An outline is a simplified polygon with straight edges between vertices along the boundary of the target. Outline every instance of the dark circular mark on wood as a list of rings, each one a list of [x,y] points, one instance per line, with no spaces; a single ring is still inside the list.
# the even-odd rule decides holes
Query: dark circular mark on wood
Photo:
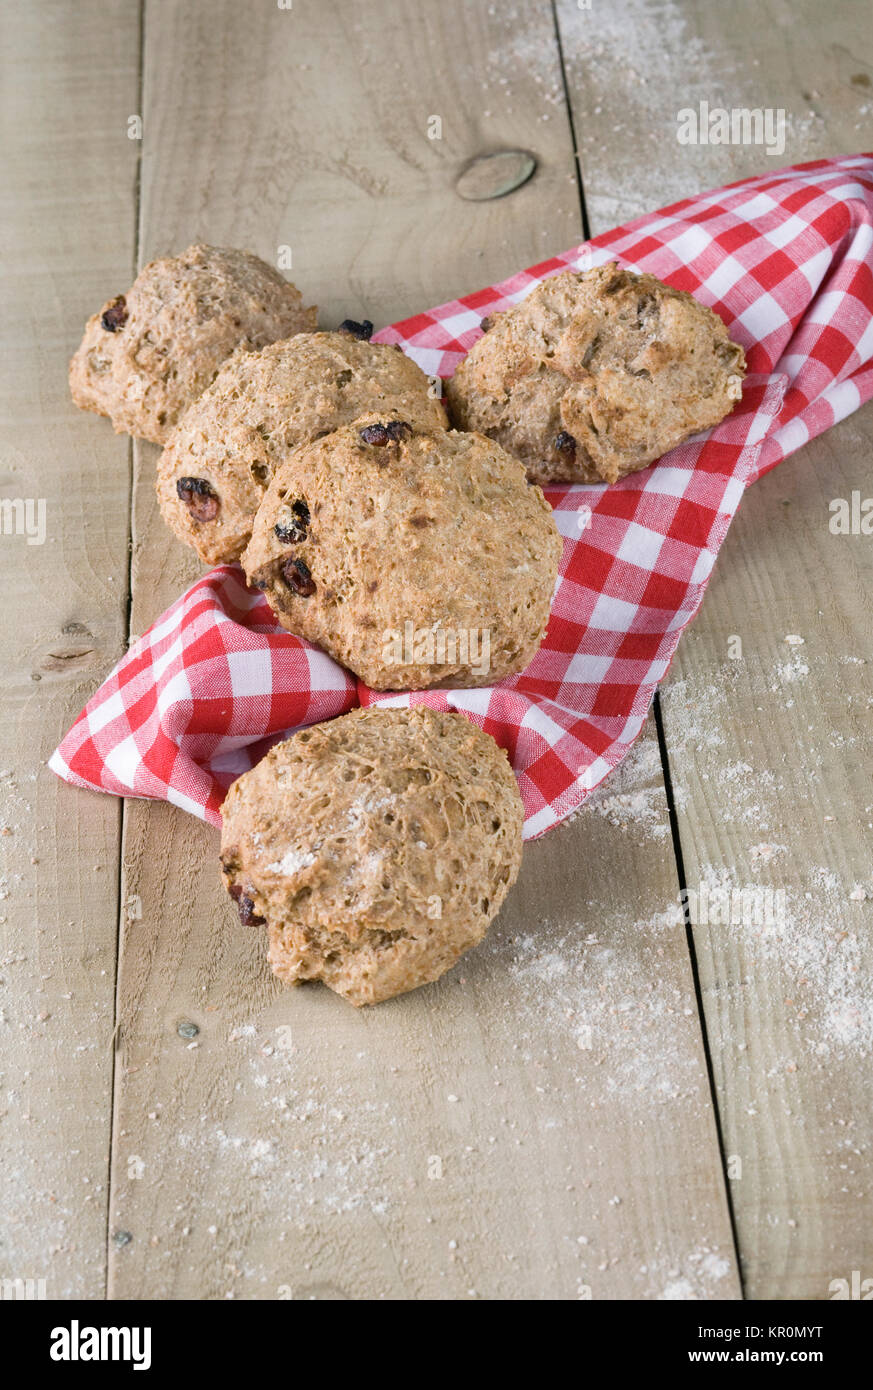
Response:
[[[503,150],[475,157],[463,169],[455,184],[456,192],[464,199],[470,201],[485,201],[506,196],[524,185],[533,175],[537,167],[536,157],[526,150]]]

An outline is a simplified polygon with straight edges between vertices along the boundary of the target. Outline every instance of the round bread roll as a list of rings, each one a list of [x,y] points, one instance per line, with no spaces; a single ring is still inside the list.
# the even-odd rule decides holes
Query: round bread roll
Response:
[[[316,327],[316,308],[304,308],[300,292],[276,270],[249,252],[194,244],[179,256],[155,260],[143,269],[128,292],[110,301],[87,322],[82,342],[70,364],[70,389],[77,407],[110,417],[115,430],[163,444],[181,415],[213,379],[223,361],[239,346],[254,348]]]
[[[409,709],[366,708],[303,730],[277,746],[231,786],[222,809],[221,859],[225,884],[245,924],[268,926],[270,965],[289,984],[318,978],[355,1005],[374,1004],[435,980],[481,940],[517,876],[521,862],[523,807],[507,756],[494,740],[462,715],[417,707]]]
[[[243,563],[249,582],[264,592],[282,627],[321,646],[375,690],[486,686],[523,670],[534,657],[546,629],[562,545],[550,508],[539,488],[527,484],[522,466],[491,440],[476,434],[423,429],[412,420],[369,414],[332,434],[293,451],[278,468],[259,510]]]
[[[649,464],[690,435],[718,424],[740,399],[745,362],[742,348],[731,341],[720,317],[689,294],[671,288],[649,274],[636,275],[611,263],[582,273],[566,272],[547,278],[518,305],[485,321],[486,332],[472,347],[446,388],[450,414],[455,426],[488,434],[524,463],[532,480],[544,485],[557,482],[610,483]]]
[[[406,418],[433,429],[446,429],[447,421],[442,401],[431,395],[428,378],[412,360],[391,345],[372,344],[354,331],[371,330],[373,325],[351,325],[344,331],[301,334],[256,353],[238,353],[226,363],[211,386],[187,412],[167,444],[158,465],[157,489],[161,512],[175,534],[209,564],[237,561],[250,538],[253,519],[273,473],[292,449],[357,418],[364,410],[400,410]]]

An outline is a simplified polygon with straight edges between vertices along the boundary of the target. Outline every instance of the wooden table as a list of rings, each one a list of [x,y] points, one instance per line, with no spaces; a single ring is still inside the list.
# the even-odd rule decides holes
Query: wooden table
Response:
[[[665,1299],[828,1298],[831,1280],[873,1275],[869,1172],[873,1057],[870,537],[830,534],[829,501],[872,493],[873,410],[861,410],[755,486],[730,533],[712,583],[633,756],[581,815],[528,848],[519,884],[484,945],[438,985],[362,1013],[320,988],[286,992],[269,977],[258,934],[241,930],[217,880],[215,832],[170,807],[83,793],[59,783],[44,765],[58,738],[126,646],[198,572],[158,517],[152,483],[157,452],[72,409],[65,369],[86,317],[148,260],[199,239],[251,248],[272,262],[290,245],[294,278],[329,327],[347,316],[384,323],[478,287],[674,198],[782,164],[871,147],[873,32],[865,0],[778,0],[509,3],[270,0],[13,0],[2,8],[4,179],[2,495],[47,500],[47,544],[0,536],[3,571],[0,938],[2,1211],[0,1278],[46,1278],[49,1298]],[[679,146],[676,112],[706,99],[711,106],[784,108],[789,114],[785,153],[774,161],[761,146]],[[688,939],[675,910],[680,886],[752,885],[786,893],[783,926],[699,925]],[[454,186],[470,158],[499,148],[532,150],[537,174],[508,197],[471,203]]]

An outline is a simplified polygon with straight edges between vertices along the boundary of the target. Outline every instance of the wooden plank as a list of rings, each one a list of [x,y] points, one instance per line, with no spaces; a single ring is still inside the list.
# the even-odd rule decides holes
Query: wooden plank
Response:
[[[732,1183],[748,1293],[755,1298],[828,1299],[831,1281],[871,1267],[873,1234],[861,1215],[870,1197],[864,1157],[873,1139],[873,987],[870,760],[873,755],[868,599],[873,577],[869,537],[829,533],[829,501],[868,493],[873,416],[868,406],[755,485],[731,531],[707,603],[706,616],[686,642],[666,692],[665,717],[689,887],[752,889],[749,905],[735,905],[728,923],[701,924],[695,933],[727,1149],[742,1162],[741,1179]],[[742,639],[742,659],[729,658],[731,636]]]
[[[0,483],[2,497],[45,502],[45,544],[10,533],[5,514],[0,549],[4,599],[1,638],[5,718],[0,726],[0,1038],[3,1052],[0,1139],[4,1218],[0,1235],[0,1279],[44,1279],[46,1298],[101,1297],[104,1292],[120,815],[117,802],[64,787],[45,767],[45,760],[100,679],[122,653],[126,635],[129,499],[129,441],[114,436],[107,422],[74,411],[64,371],[87,317],[112,289],[129,285],[134,256],[137,145],[127,139],[127,118],[137,110],[138,25],[135,5],[84,0],[73,6],[54,0],[47,4],[7,3],[0,14],[0,44],[4,57],[2,220],[4,226]]]
[[[579,7],[574,0],[555,0],[591,228],[601,231],[697,192],[784,165],[869,148],[871,88],[873,77],[869,7],[861,0],[823,7],[812,0],[732,0],[731,5],[715,5],[705,0],[623,0],[623,4]],[[678,113],[686,107],[699,112],[701,101],[713,108],[768,108],[786,112],[784,150],[774,140],[772,156],[764,144],[679,144]]]
[[[600,807],[529,848],[519,886],[486,945],[442,983],[377,1009],[358,1014],[323,990],[284,991],[270,979],[257,935],[240,931],[217,883],[215,834],[169,808],[130,803],[126,809],[125,888],[142,902],[142,918],[124,931],[119,995],[120,1037],[112,1212],[112,1292],[117,1297],[400,1298],[736,1297],[738,1288],[684,935],[674,927],[677,887],[662,784],[650,732],[619,793],[613,781]],[[146,20],[142,256],[175,248],[197,235],[274,254],[277,244],[293,245],[294,276],[331,323],[348,314],[384,322],[490,281],[580,238],[578,207],[555,41],[547,8],[440,7],[296,7],[289,13],[148,2]],[[139,632],[174,595],[191,566],[154,517],[151,450],[137,454],[133,624]],[[466,160],[490,148],[532,143],[540,164],[536,178],[505,201],[467,204],[452,191]],[[430,115],[443,116],[443,142],[426,139]]]
[[[828,1298],[830,1282],[871,1266],[871,1235],[860,1216],[867,1189],[860,1158],[870,1146],[871,957],[868,910],[871,797],[864,771],[869,755],[869,633],[865,597],[871,578],[869,539],[830,534],[829,500],[868,492],[871,417],[869,406],[755,486],[733,525],[703,609],[681,645],[662,699],[687,883],[698,895],[704,885],[717,913],[720,887],[757,890],[733,910],[746,920],[696,927],[695,941],[725,1146],[738,1177],[731,1183],[747,1296],[754,1298]],[[868,125],[873,29],[862,6],[764,5],[715,6],[634,3],[621,9],[621,45],[614,12],[583,15],[565,0],[558,12],[595,231],[683,195],[767,168],[864,147]],[[789,112],[787,149],[774,160],[757,146],[679,147],[675,140],[676,111],[703,101],[726,107],[781,106]],[[768,908],[781,919],[771,927],[755,925],[754,914]],[[731,660],[739,636],[743,656]]]

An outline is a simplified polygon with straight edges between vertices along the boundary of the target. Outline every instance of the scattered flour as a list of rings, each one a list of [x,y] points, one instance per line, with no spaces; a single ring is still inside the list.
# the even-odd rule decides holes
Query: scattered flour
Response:
[[[720,1296],[719,1284],[730,1275],[733,1267],[732,1262],[716,1248],[699,1245],[674,1266],[667,1268],[665,1260],[655,1260],[647,1266],[646,1272],[653,1281],[651,1295],[658,1301],[707,1301]],[[656,1283],[664,1280],[659,1290]]]
[[[804,662],[795,658],[788,662],[778,663],[776,669],[777,682],[770,686],[772,692],[778,691],[779,683],[786,684],[791,684],[802,680],[809,675],[810,667]]]
[[[596,1106],[612,1101],[652,1106],[681,1100],[685,1104],[707,1102],[705,1075],[697,1043],[693,994],[676,984],[676,972],[665,967],[663,946],[667,932],[685,932],[678,900],[642,922],[612,910],[600,934],[540,921],[535,932],[513,938],[508,944],[512,954],[507,965],[514,983],[514,1015],[519,1046],[537,1053],[553,1046],[560,1036],[571,1038],[580,1056],[572,1084]]]
[[[857,923],[846,927],[843,923],[847,894],[837,875],[820,865],[808,869],[805,883],[783,884],[786,908],[782,920],[761,925],[733,920],[710,929],[727,934],[742,951],[740,989],[743,980],[752,977],[774,1001],[784,1001],[789,1024],[799,1044],[816,1058],[851,1055],[866,1058],[873,1055],[873,992],[871,988],[866,899],[850,899]],[[702,876],[710,895],[737,887],[736,876],[722,867],[706,865]],[[768,885],[751,885],[752,890],[762,894],[771,891]]]
[[[660,753],[657,739],[644,734],[638,740],[624,761],[589,797],[571,819],[594,812],[622,831],[636,832],[639,837],[666,841],[670,832]]]
[[[785,845],[763,842],[751,846],[748,851],[750,861],[754,865],[770,863],[776,857],[787,852],[787,848]]]
[[[315,862],[315,854],[310,851],[298,851],[292,848],[287,851],[281,859],[272,863],[267,866],[268,871],[287,876],[297,873]]]

